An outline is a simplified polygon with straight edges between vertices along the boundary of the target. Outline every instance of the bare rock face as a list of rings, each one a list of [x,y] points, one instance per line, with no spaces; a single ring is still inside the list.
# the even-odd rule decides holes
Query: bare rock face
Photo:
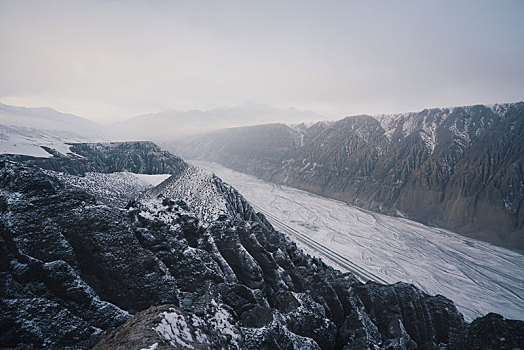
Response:
[[[522,348],[524,341],[524,326],[522,322],[507,320],[501,316],[496,314],[491,313],[475,320],[469,325],[464,327],[450,346],[451,349],[480,349],[484,348],[489,349],[511,349]]]
[[[255,212],[240,194],[215,176],[202,174],[188,165],[161,185],[129,203],[125,208],[105,203],[98,197],[68,183],[66,178],[36,167],[6,161],[0,164],[0,345],[13,348],[88,348],[96,345],[100,349],[186,348],[201,349],[368,349],[381,348],[402,349],[474,346],[479,327],[466,324],[452,301],[440,296],[430,296],[408,284],[383,285],[372,283],[362,284],[350,273],[343,274],[304,254],[261,215]],[[520,338],[507,330],[521,330],[523,322],[497,319],[497,327],[479,344],[494,344],[495,338],[506,337],[508,344],[517,344]]]
[[[176,142],[165,146],[188,158],[214,161],[236,170],[257,176],[265,180],[287,185],[350,203],[368,209],[393,215],[402,215],[421,222],[450,229],[469,236],[507,247],[524,249],[524,113],[524,102],[510,104],[434,109],[396,115],[368,116],[354,116],[335,122],[321,122],[311,126],[278,124],[222,130],[180,142]]]
[[[178,293],[175,280],[163,271],[163,267],[153,254],[142,250],[133,232],[131,224],[119,209],[113,209],[97,203],[95,198],[73,188],[69,188],[55,178],[46,175],[40,170],[15,164],[3,163],[0,171],[1,203],[0,224],[2,259],[0,288],[2,315],[2,323],[8,323],[10,327],[2,327],[1,343],[10,345],[27,344],[37,347],[74,345],[83,342],[89,343],[105,329],[116,326],[129,317],[129,312],[135,312],[151,305],[178,301]]]

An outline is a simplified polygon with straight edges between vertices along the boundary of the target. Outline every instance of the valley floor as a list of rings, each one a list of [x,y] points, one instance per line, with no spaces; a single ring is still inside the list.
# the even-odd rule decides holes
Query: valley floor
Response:
[[[191,161],[197,166],[215,174],[234,187],[259,211],[267,216],[276,229],[287,234],[307,253],[321,258],[328,264],[343,271],[352,271],[363,281],[372,280],[384,283],[410,282],[430,294],[441,294],[453,300],[468,321],[489,312],[496,312],[507,318],[524,320],[524,256],[520,253],[461,236],[447,230],[431,227],[406,219],[382,215],[351,206],[339,201],[328,199],[295,189],[262,181],[252,176],[233,171],[215,163]]]

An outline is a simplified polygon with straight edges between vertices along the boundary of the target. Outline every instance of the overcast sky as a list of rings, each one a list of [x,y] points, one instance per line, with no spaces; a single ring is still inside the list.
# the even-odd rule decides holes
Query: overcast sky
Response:
[[[101,122],[125,119],[136,115],[168,109],[206,109],[239,105],[248,102],[316,111],[331,119],[362,113],[372,114],[409,111],[435,107],[524,100],[524,1],[491,0],[487,1],[349,1],[267,1],[122,1],[46,1],[0,0],[0,103],[30,106],[47,106]]]

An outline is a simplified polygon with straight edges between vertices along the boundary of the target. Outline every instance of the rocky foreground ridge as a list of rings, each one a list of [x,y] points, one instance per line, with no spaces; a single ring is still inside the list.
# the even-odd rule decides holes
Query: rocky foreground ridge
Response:
[[[524,102],[488,106],[480,105],[454,108],[428,109],[415,113],[374,116],[353,116],[334,122],[321,122],[311,125],[296,125],[274,124],[222,130],[166,145],[170,150],[187,158],[214,161],[232,169],[254,175],[265,180],[294,187],[383,213],[404,216],[423,223],[450,229],[461,234],[511,248],[524,250]]]
[[[10,161],[1,161],[0,170],[0,345],[7,348],[88,348],[94,346],[99,349],[186,348],[319,349],[395,349],[472,348],[488,346],[495,348],[523,347],[524,322],[507,320],[493,313],[468,325],[451,301],[441,296],[430,296],[408,284],[383,285],[370,282],[362,285],[352,274],[343,274],[304,254],[261,215],[255,212],[239,193],[216,177],[183,163],[170,179],[122,207],[101,200],[97,192],[92,192],[52,171]]]

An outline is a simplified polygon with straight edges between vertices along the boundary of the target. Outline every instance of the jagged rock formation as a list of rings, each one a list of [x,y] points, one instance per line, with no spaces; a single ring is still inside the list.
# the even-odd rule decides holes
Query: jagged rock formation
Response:
[[[393,215],[402,215],[421,222],[450,229],[469,236],[512,248],[524,249],[524,102],[490,106],[475,106],[426,110],[416,113],[393,115],[351,117],[335,122],[322,122],[309,126],[276,124],[223,130],[165,146],[190,159],[200,159],[218,162],[230,168],[257,176],[265,180],[283,184],[347,202],[365,208]]]
[[[521,322],[506,320],[501,316],[496,314],[491,313],[483,317],[478,318],[469,325],[465,326],[460,332],[460,334],[453,342],[451,349],[517,349],[522,348],[524,341],[524,334]]]
[[[95,143],[71,143],[69,154],[65,155],[47,147],[42,147],[54,157],[49,158],[43,158],[18,155],[0,155],[2,159],[7,159],[37,166],[41,168],[59,172],[64,172],[75,175],[83,175],[87,172],[93,172],[108,173],[125,171],[146,174],[161,174],[178,173],[186,164],[179,158],[163,150],[152,142],[117,142]]]
[[[102,202],[96,193],[89,193],[50,171],[43,171],[36,167],[5,161],[0,163],[0,344],[5,347],[89,347],[133,314],[137,314],[103,339],[96,348],[125,348],[129,349],[181,347],[206,348],[299,348],[303,349],[366,348],[380,347],[397,349],[424,348],[452,345],[458,338],[467,349],[478,329],[465,323],[452,302],[441,296],[430,296],[409,284],[382,285],[374,283],[361,284],[352,274],[343,274],[304,254],[283,235],[275,231],[263,216],[255,212],[236,191],[216,177],[186,166],[159,187],[148,192],[124,208]],[[494,337],[507,337],[510,345],[520,339],[508,333],[507,328],[522,335],[524,323],[508,321],[498,318],[492,336],[486,342],[494,341]],[[213,206],[212,210],[196,210],[201,206]]]
[[[0,301],[3,328],[0,343],[6,347],[27,344],[37,347],[76,345],[89,342],[103,330],[117,325],[129,317],[128,312],[135,312],[156,303],[176,302],[177,298],[176,281],[165,274],[163,267],[151,253],[141,251],[139,243],[134,236],[131,223],[125,219],[125,213],[121,209],[107,207],[85,192],[69,186],[39,170],[15,164],[3,163],[0,172],[1,193],[0,197],[1,267]]]

